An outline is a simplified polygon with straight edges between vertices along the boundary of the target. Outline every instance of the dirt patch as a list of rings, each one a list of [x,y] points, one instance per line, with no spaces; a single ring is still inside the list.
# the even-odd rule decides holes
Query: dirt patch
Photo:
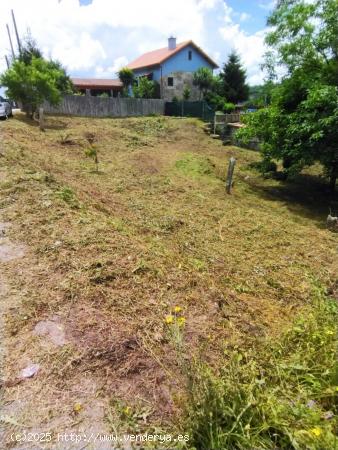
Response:
[[[11,243],[9,240],[4,240],[3,238],[0,242],[0,261],[3,262],[8,262],[13,260],[19,258],[23,257],[25,253],[25,247],[21,245]]]
[[[154,154],[154,152],[149,153],[149,152],[138,152],[137,154],[133,154],[131,161],[132,165],[141,173],[152,175],[160,173],[163,163],[159,157]]]
[[[6,229],[11,225],[9,223],[1,222],[0,223],[0,239],[4,237],[6,233]]]
[[[0,407],[2,414],[0,418],[0,441],[4,443],[7,439],[9,430],[15,430],[16,422],[14,418],[17,410],[14,406],[13,410],[14,416],[6,416],[6,410],[4,406],[6,399],[4,388],[6,385],[6,359],[8,352],[5,326],[5,319],[10,308],[16,303],[16,299],[10,293],[6,278],[3,271],[0,271]],[[2,222],[0,224],[0,262],[7,262],[24,256],[25,250],[25,246],[16,245],[12,244],[10,240],[4,237],[9,224]],[[16,380],[13,385],[16,385],[20,380]]]
[[[67,342],[65,335],[64,329],[62,324],[55,321],[47,320],[38,322],[34,328],[33,333],[38,336],[44,336],[56,346],[64,346]]]
[[[6,230],[9,228],[10,224],[5,222],[0,222],[0,262],[8,262],[18,258],[22,258],[25,253],[25,246],[20,244],[15,244],[9,240],[6,236]]]

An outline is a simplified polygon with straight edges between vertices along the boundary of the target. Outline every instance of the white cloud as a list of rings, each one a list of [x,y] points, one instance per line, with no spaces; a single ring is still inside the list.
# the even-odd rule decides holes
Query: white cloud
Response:
[[[205,10],[211,9],[215,7],[219,0],[200,0],[198,3],[198,7],[200,10],[207,9]]]
[[[221,58],[221,53],[218,51],[213,51],[211,54],[211,56],[214,62],[215,61],[219,66],[222,63]]]
[[[234,19],[243,20],[247,17],[246,13],[238,14],[223,0],[173,0],[169,1],[147,0],[130,0],[123,2],[119,0],[92,0],[92,4],[80,6],[79,0],[16,0],[0,1],[0,72],[5,69],[4,54],[9,54],[8,39],[5,26],[6,22],[11,23],[10,8],[14,8],[21,37],[28,26],[46,56],[59,59],[74,76],[94,76],[107,77],[114,76],[120,67],[144,52],[165,46],[169,35],[173,34],[181,41],[191,39],[221,63],[226,59],[226,53],[233,47],[239,50],[251,80],[258,76],[258,65],[262,54],[263,36],[261,32],[249,35],[244,32]]]
[[[92,67],[100,61],[106,59],[106,54],[104,49],[99,41],[92,38],[87,32],[83,32],[77,37],[75,45],[68,41],[67,37],[71,38],[73,36],[65,36],[61,41],[56,43],[53,47],[51,53],[52,58],[60,60],[70,70],[88,69]]]
[[[124,56],[122,56],[115,59],[112,67],[112,71],[115,73],[119,71],[122,67],[125,67],[128,63],[128,59]]]
[[[242,12],[239,17],[239,20],[242,22],[246,21],[251,18],[250,14],[246,13],[247,12]]]
[[[263,0],[259,2],[258,6],[262,9],[267,11],[271,11],[275,6],[277,2],[276,0]]]
[[[120,56],[114,60],[113,65],[109,67],[104,68],[101,66],[97,66],[95,70],[95,73],[98,77],[103,78],[115,78],[117,77],[117,73],[121,68],[126,66],[128,63],[128,58],[125,56]]]
[[[130,31],[134,34],[136,38],[133,43],[134,51],[148,41],[152,49],[154,48],[154,34],[162,47],[169,34],[174,33],[180,40],[193,39],[203,46],[204,24],[203,11],[216,5],[221,0],[173,0],[159,4],[158,0],[131,0],[123,2],[119,0],[93,0],[91,4],[81,7],[78,0],[11,0],[10,2],[0,1],[0,56],[8,52],[8,39],[5,28],[6,21],[10,22],[10,8],[14,9],[21,36],[29,26],[38,44],[49,54],[60,59],[71,70],[77,70],[93,68],[109,54],[114,48],[118,49]],[[112,42],[104,47],[97,37],[103,29],[114,31],[118,28],[125,28],[119,39]],[[4,59],[0,64],[0,70],[4,68]]]
[[[234,12],[231,6],[229,6],[225,1],[223,6],[224,12],[224,23],[232,23],[233,19],[232,20],[233,12]]]
[[[233,11],[229,11],[229,7],[225,4],[225,12],[224,25],[219,28],[219,32],[229,50],[235,49],[241,57],[244,66],[247,70],[248,82],[251,84],[259,84],[263,82],[264,75],[261,70],[260,66],[263,61],[263,56],[266,50],[264,42],[266,31],[266,29],[261,30],[251,34],[246,33],[241,27],[239,23],[235,23],[233,17]],[[239,20],[249,18],[249,15],[243,12]]]

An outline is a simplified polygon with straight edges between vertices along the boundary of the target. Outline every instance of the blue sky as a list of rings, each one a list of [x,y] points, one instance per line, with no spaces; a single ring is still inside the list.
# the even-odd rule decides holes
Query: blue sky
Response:
[[[178,42],[192,39],[222,66],[232,48],[239,52],[249,80],[250,84],[262,83],[264,75],[259,68],[265,51],[264,38],[266,31],[266,19],[274,4],[274,0],[129,0],[125,1],[115,0],[0,0],[0,71],[5,69],[4,54],[10,55],[7,33],[5,26],[7,22],[11,25],[10,10],[14,8],[20,33],[24,34],[28,27],[46,56],[58,59],[64,64],[72,76],[104,78],[114,78],[119,69],[144,52],[166,46],[168,35],[176,35]]]
[[[265,28],[267,17],[269,12],[273,7],[273,2],[270,0],[265,1],[263,0],[258,1],[256,0],[252,1],[248,0],[230,0],[226,2],[239,16],[239,18],[241,14],[247,14],[249,17],[245,20],[241,22],[244,31],[250,34],[254,33],[264,28]]]

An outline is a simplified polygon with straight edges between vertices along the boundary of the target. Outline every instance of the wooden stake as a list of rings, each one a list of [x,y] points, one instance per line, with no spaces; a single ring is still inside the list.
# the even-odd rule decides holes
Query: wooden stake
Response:
[[[41,131],[45,131],[45,125],[44,114],[44,110],[41,106],[41,108],[39,108],[39,127]]]
[[[229,163],[226,181],[226,192],[229,194],[231,194],[231,190],[233,182],[232,179],[233,179],[233,175],[236,162],[236,159],[233,157],[231,157]]]

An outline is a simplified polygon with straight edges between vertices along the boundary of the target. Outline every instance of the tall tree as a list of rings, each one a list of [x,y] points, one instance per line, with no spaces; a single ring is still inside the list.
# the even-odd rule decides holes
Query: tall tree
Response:
[[[38,46],[36,40],[32,36],[29,29],[25,36],[21,45],[21,51],[18,59],[28,65],[32,64],[33,58],[43,59],[43,55],[42,52]],[[66,70],[58,60],[50,60],[48,61],[50,69],[54,69],[60,72],[56,82],[57,87],[60,93],[72,93],[74,89],[73,84]]]
[[[37,46],[34,40],[29,36],[24,41],[20,55],[12,64],[0,77],[0,84],[6,88],[6,95],[10,98],[21,102],[26,112],[32,116],[37,110],[42,103],[46,100],[54,105],[58,104],[61,99],[61,95],[65,93],[71,93],[73,86],[70,79],[65,70],[58,61],[46,60]]]
[[[200,99],[202,98],[202,94],[204,97],[206,93],[212,86],[213,84],[213,77],[212,72],[209,68],[201,67],[194,72],[193,77],[193,84],[199,88],[200,94]]]
[[[249,88],[246,82],[246,73],[241,64],[240,58],[238,54],[234,51],[232,51],[229,56],[227,61],[224,65],[222,72],[220,73],[220,77],[222,81],[222,92],[225,98],[232,103],[236,103],[247,100],[249,95]]]
[[[271,77],[275,76],[275,69],[280,66],[284,68],[285,75],[278,86],[272,90],[272,99],[270,107],[247,116],[247,127],[238,133],[245,139],[255,136],[262,140],[262,150],[265,158],[282,159],[286,175],[298,172],[317,161],[322,163],[329,178],[331,189],[334,190],[338,174],[338,45],[338,0],[316,0],[310,3],[304,0],[283,0],[278,3],[268,20],[268,25],[273,29],[267,36],[266,41],[270,48],[267,58],[267,64]]]
[[[19,55],[19,60],[24,62],[26,64],[30,64],[31,62],[33,57],[40,58],[44,57],[43,56],[41,51],[38,47],[36,42],[29,31],[27,31],[26,35],[24,38],[23,43],[21,46],[21,51]]]

